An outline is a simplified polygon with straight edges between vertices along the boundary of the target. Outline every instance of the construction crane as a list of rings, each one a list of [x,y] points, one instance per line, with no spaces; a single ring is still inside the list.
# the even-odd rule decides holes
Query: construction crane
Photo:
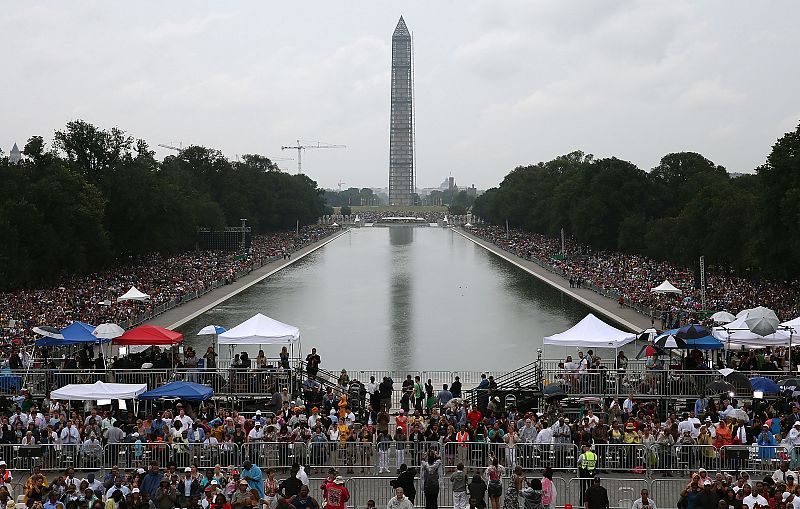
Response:
[[[301,140],[297,140],[297,144],[294,146],[282,146],[281,150],[290,149],[297,150],[298,174],[302,173],[302,151],[306,149],[325,149],[346,148],[346,145],[337,145],[318,142],[301,142]]]
[[[158,146],[164,148],[168,149],[173,150],[179,153],[183,151],[182,147],[182,143],[181,142],[181,147],[177,147],[169,145],[163,144],[158,144]]]

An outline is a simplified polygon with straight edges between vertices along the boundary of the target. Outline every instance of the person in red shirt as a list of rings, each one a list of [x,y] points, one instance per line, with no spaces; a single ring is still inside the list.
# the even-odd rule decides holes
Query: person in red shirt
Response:
[[[408,418],[405,414],[404,410],[402,408],[396,418],[396,426],[402,428],[403,434],[407,434],[408,430],[407,431]]]
[[[345,509],[346,502],[350,499],[350,495],[344,480],[341,476],[337,476],[333,481],[326,484],[324,492],[325,491],[326,509]]]
[[[478,424],[480,423],[483,417],[482,413],[474,406],[468,413],[466,417],[467,420],[470,424],[472,429],[477,429]]]

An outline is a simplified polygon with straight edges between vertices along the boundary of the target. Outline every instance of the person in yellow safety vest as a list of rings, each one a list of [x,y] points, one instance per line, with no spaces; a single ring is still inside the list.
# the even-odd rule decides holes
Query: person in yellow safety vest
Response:
[[[598,461],[597,453],[591,451],[591,445],[585,442],[582,446],[582,453],[578,459],[578,473],[581,480],[580,499],[580,505],[583,506],[583,494],[591,484],[591,481],[594,477]]]

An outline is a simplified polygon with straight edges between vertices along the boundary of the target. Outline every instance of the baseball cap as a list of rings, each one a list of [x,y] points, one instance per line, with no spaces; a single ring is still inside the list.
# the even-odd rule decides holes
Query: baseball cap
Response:
[[[132,491],[132,493],[140,493],[140,489],[138,488],[133,488]]]
[[[207,486],[204,491],[207,493],[214,491],[212,490],[214,489],[210,487],[212,486]]]
[[[137,471],[138,474],[143,474],[145,473],[145,469],[143,468],[138,468]]]
[[[248,485],[248,482],[245,480],[240,480],[239,483],[239,485]]]
[[[782,496],[782,501],[785,502],[786,502],[789,497],[793,495],[789,492],[784,492]]]
[[[185,467],[184,472],[187,473],[191,472],[192,471],[191,467]]]
[[[709,479],[706,479],[703,484],[704,486],[707,485],[711,485],[712,483],[713,482]]]
[[[255,413],[255,415],[259,415],[258,416],[262,415],[262,414],[261,410],[257,410]]]
[[[708,472],[707,471],[706,469],[701,467],[701,468],[698,469],[698,473]]]

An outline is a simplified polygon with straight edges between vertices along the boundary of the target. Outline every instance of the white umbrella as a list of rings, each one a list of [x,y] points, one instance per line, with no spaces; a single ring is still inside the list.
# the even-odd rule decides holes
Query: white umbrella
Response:
[[[726,324],[732,322],[736,319],[736,316],[726,311],[721,311],[713,314],[710,318],[715,322],[719,324]]]
[[[780,322],[776,314],[773,310],[761,306],[749,310],[745,322],[751,332],[762,336],[766,336],[775,333]]]
[[[743,310],[736,314],[735,318],[738,319],[744,317],[746,318],[751,310],[749,309],[743,309]]]
[[[717,370],[719,373],[726,377],[735,371],[734,369],[730,368],[725,368]]]
[[[124,334],[125,330],[117,324],[111,323],[104,323],[97,326],[91,334],[98,338],[111,339],[116,338]]]
[[[38,326],[31,328],[33,332],[39,335],[55,339],[59,339],[63,340],[64,338],[59,329],[49,326]]]
[[[197,336],[204,335],[213,335],[220,334],[227,331],[224,327],[217,325],[209,325],[204,327],[198,332]]]

